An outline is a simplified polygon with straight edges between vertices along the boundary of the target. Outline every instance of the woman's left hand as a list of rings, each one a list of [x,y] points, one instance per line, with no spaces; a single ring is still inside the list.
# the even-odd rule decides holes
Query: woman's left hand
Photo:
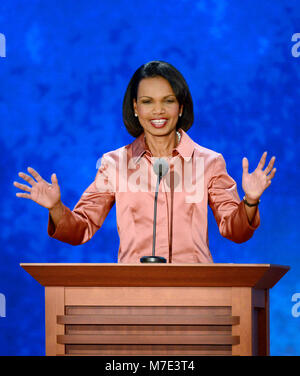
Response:
[[[256,202],[258,201],[265,189],[269,187],[271,183],[271,181],[275,174],[277,168],[273,168],[275,161],[275,157],[273,156],[270,161],[267,167],[263,170],[266,161],[267,153],[268,152],[264,152],[258,164],[256,169],[249,175],[248,168],[249,165],[248,160],[245,156],[242,161],[243,170],[242,181],[242,187],[245,193],[247,201]]]

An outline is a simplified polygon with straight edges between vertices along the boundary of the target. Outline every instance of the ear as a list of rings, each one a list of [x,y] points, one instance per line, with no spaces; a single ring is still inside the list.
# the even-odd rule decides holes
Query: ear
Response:
[[[179,109],[179,114],[182,114],[183,112],[183,105],[181,105]]]
[[[135,97],[133,100],[133,107],[135,114],[137,111],[137,103]]]

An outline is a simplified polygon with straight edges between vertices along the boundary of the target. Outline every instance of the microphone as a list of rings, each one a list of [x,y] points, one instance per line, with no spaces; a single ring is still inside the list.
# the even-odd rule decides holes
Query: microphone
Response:
[[[169,165],[167,161],[166,160],[162,158],[158,158],[155,162],[153,167],[154,173],[158,176],[155,193],[154,206],[154,212],[153,233],[153,237],[152,256],[143,256],[140,260],[141,263],[165,263],[168,261],[163,257],[159,256],[155,256],[155,251],[156,233],[156,229],[157,207],[157,199],[159,188],[160,182],[162,178],[162,177],[166,175],[169,169]]]

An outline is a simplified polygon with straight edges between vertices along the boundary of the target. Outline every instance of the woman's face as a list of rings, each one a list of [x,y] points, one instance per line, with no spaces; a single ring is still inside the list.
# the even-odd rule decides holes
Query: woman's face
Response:
[[[150,134],[154,136],[161,136],[169,134],[176,129],[176,125],[178,121],[178,117],[182,110],[170,84],[166,79],[160,76],[150,78],[145,78],[141,80],[138,87],[137,100],[134,99],[134,103],[133,104],[135,112],[138,116],[139,121],[144,130],[145,134]]]

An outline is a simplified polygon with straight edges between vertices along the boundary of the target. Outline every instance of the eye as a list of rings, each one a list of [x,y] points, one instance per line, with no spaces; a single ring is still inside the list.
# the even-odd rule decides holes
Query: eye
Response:
[[[146,104],[152,102],[149,100],[142,100],[142,103]]]
[[[168,98],[167,103],[173,103],[176,102],[172,99],[169,99]]]

